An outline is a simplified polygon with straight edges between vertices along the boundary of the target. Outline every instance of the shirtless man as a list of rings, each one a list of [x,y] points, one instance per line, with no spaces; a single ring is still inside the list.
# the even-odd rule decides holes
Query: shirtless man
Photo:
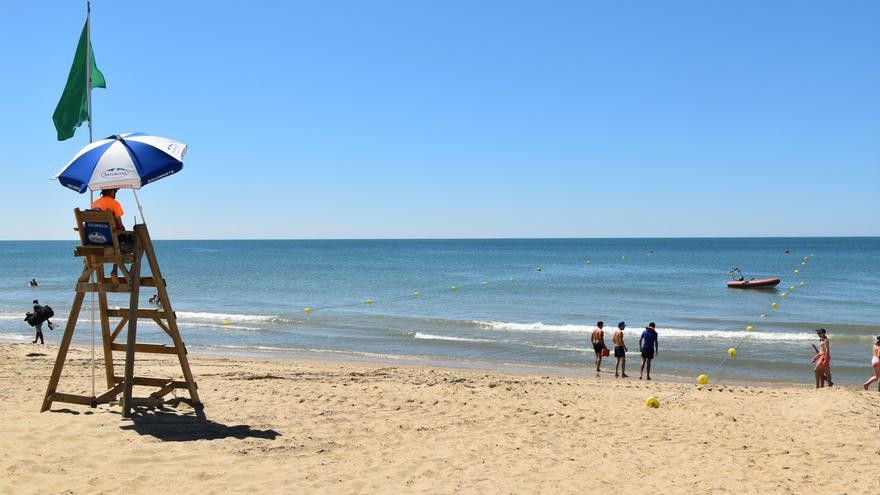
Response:
[[[620,369],[622,377],[626,378],[629,376],[625,373],[626,353],[628,350],[623,339],[623,332],[626,326],[625,322],[620,322],[613,336],[614,350],[614,355],[617,360],[615,368],[615,377],[619,377],[618,369]]]
[[[604,321],[597,321],[597,327],[592,331],[591,340],[596,356],[596,370],[597,374],[601,372],[600,368],[603,356],[602,357],[602,352],[606,347],[604,341]]]

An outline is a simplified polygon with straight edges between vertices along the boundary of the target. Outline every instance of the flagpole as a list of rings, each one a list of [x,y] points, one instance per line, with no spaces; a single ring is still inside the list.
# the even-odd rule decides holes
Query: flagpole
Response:
[[[86,40],[86,79],[87,101],[89,132],[89,142],[93,143],[92,126],[92,112],[91,89],[91,54],[90,31],[90,0],[87,0]]]
[[[87,0],[86,41],[86,80],[87,100],[89,139],[90,145],[93,141],[92,105],[91,96],[91,54],[90,31],[90,0]],[[93,291],[90,298],[91,314],[91,371],[92,407],[95,407],[96,388],[95,357],[95,349],[96,345],[95,332],[95,295]],[[94,201],[94,192],[89,187],[90,195],[90,199],[89,208]],[[90,277],[90,281],[94,284],[95,274],[93,271]]]

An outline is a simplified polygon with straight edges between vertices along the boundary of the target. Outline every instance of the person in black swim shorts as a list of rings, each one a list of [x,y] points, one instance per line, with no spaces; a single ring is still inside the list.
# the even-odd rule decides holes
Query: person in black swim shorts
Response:
[[[591,340],[596,356],[596,369],[597,375],[601,371],[600,369],[603,356],[603,352],[606,347],[604,341],[604,321],[597,321],[597,327],[592,331]]]
[[[613,336],[614,350],[614,355],[617,360],[615,368],[615,377],[621,376],[618,371],[622,371],[622,377],[626,378],[629,376],[625,373],[626,353],[628,350],[623,339],[623,332],[626,326],[625,322],[620,322]]]
[[[643,332],[640,338],[639,343],[642,359],[639,379],[642,379],[647,365],[647,380],[651,380],[650,374],[651,368],[651,362],[655,356],[659,353],[659,341],[654,322],[651,322]]]

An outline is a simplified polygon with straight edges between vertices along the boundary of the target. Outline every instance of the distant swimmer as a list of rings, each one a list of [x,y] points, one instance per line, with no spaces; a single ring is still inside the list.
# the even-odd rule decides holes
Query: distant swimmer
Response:
[[[642,379],[647,365],[647,380],[651,380],[650,374],[651,370],[651,362],[659,352],[659,341],[655,323],[651,321],[642,334],[639,341],[639,345],[642,358],[639,379]]]
[[[597,327],[592,331],[591,340],[596,356],[596,370],[597,374],[601,372],[600,368],[602,360],[606,347],[604,341],[604,321],[597,321]]]
[[[867,380],[863,385],[864,389],[867,390],[872,383],[876,382],[880,383],[880,336],[877,336],[872,351],[871,365],[873,369],[874,375]],[[880,391],[880,385],[878,385],[878,391]]]
[[[834,385],[831,379],[830,363],[831,359],[830,348],[830,342],[827,337],[827,333],[824,327],[816,330],[820,342],[818,348],[815,344],[811,344],[816,353],[812,361],[815,363],[814,370],[816,381],[816,388],[823,388],[826,384],[830,387]]]
[[[35,279],[30,280],[29,283],[30,287],[38,287],[38,283]]]
[[[613,336],[614,350],[614,355],[617,360],[615,368],[615,377],[619,376],[618,371],[621,371],[620,376],[625,378],[629,376],[625,372],[626,354],[627,350],[623,337],[623,333],[626,326],[625,322],[620,322],[618,325],[618,330],[616,330]]]

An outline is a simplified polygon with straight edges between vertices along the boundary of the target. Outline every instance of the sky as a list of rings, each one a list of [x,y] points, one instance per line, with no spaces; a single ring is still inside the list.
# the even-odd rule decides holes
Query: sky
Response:
[[[190,145],[183,171],[138,191],[154,239],[799,236],[880,235],[880,49],[880,2],[737,1],[354,1],[93,1],[91,42],[108,87],[92,92],[95,139],[131,130],[169,137]],[[2,98],[0,239],[74,239],[72,208],[87,206],[88,199],[49,179],[89,140],[85,125],[69,140],[58,143],[51,117],[63,89],[85,17],[85,1],[4,2]],[[130,192],[120,196],[130,227],[137,211]]]

